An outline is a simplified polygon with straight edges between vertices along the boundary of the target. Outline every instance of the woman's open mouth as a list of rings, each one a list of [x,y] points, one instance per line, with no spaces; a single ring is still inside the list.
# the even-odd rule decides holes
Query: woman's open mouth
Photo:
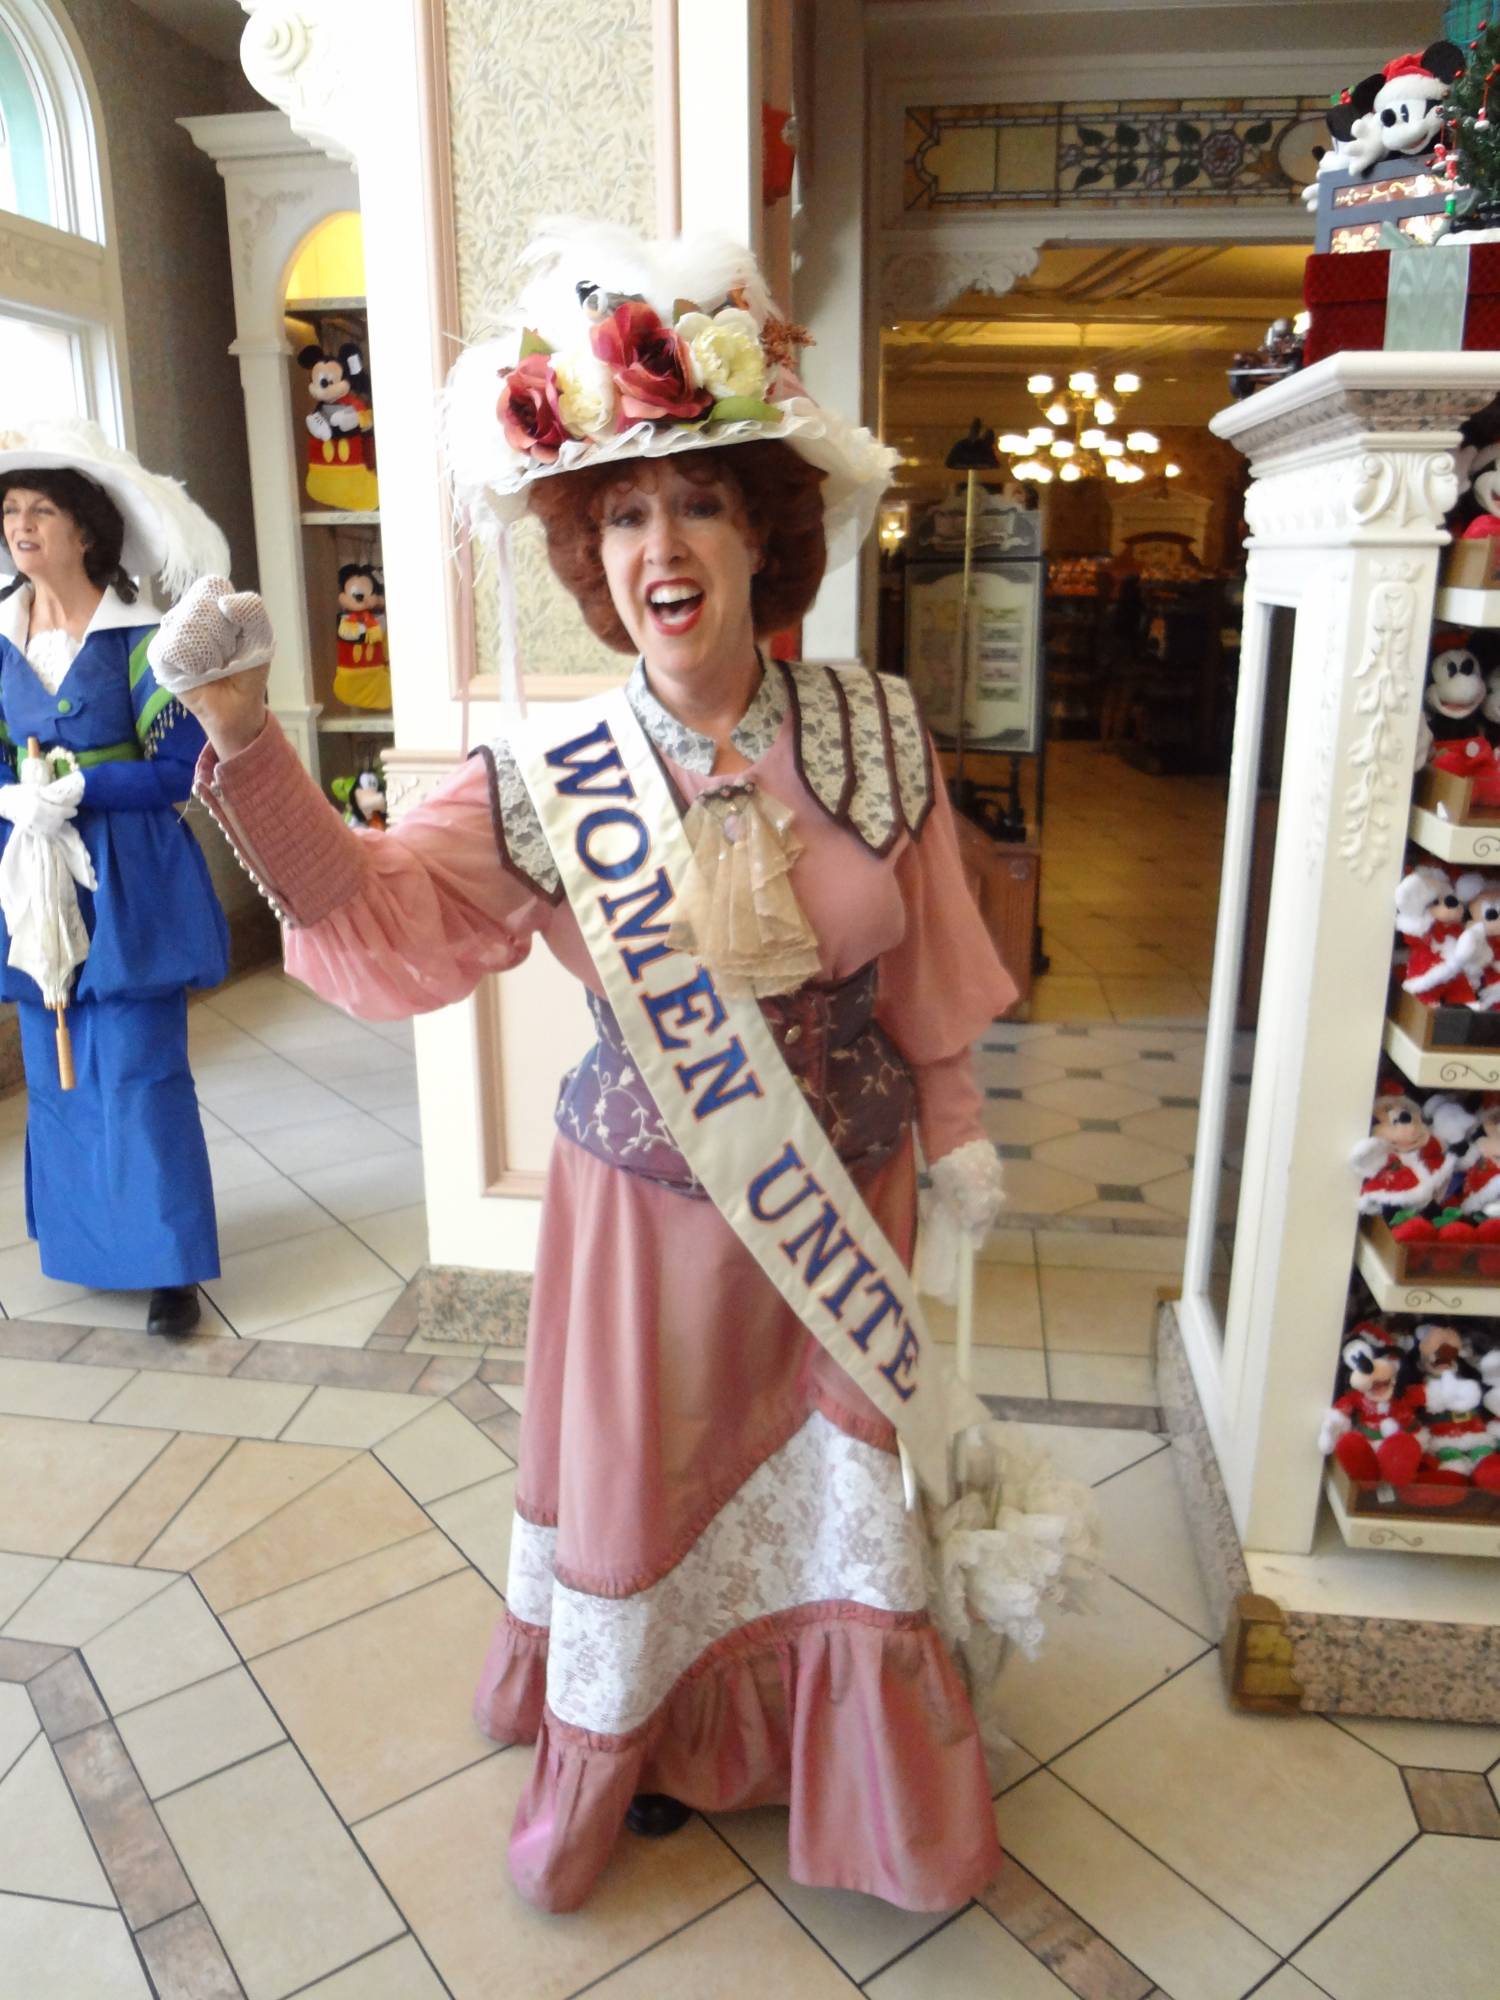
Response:
[[[701,615],[705,599],[702,590],[696,585],[685,580],[671,580],[652,585],[647,594],[647,609],[652,623],[658,631],[670,636],[681,635],[691,630]]]

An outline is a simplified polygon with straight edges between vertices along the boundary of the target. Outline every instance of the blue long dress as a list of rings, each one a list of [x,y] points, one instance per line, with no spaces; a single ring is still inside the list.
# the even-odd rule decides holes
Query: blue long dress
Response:
[[[29,1097],[26,1167],[27,1218],[46,1276],[93,1289],[146,1289],[190,1284],[219,1275],[217,1233],[207,1150],[187,1055],[187,989],[217,985],[227,973],[227,927],[198,844],[180,816],[204,736],[196,722],[157,685],[145,655],[155,625],[108,591],[54,696],[24,657],[30,593],[25,587],[0,606],[0,738],[10,766],[29,738],[74,751],[85,771],[85,791],[74,823],[94,865],[98,889],[77,891],[91,946],[73,986],[67,1013],[78,1083],[71,1092],[59,1089],[53,1018],[30,975],[0,963],[0,997],[17,1002]],[[0,961],[8,961],[10,938],[0,915]],[[0,853],[15,829],[0,819]]]

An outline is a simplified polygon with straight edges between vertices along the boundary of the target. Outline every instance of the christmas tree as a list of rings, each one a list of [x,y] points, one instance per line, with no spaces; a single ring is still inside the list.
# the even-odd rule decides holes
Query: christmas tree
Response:
[[[1439,164],[1445,168],[1450,183],[1470,191],[1469,197],[1459,194],[1454,205],[1461,225],[1490,227],[1500,220],[1500,18],[1482,20],[1467,46],[1468,60],[1463,74],[1454,82],[1447,103],[1449,123],[1445,146],[1439,150]]]

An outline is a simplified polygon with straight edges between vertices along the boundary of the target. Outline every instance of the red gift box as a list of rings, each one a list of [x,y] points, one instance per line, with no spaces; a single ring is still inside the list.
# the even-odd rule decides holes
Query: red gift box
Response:
[[[1304,301],[1311,318],[1304,349],[1306,366],[1340,350],[1381,350],[1384,345],[1390,252],[1370,251],[1358,254],[1326,253],[1309,255],[1304,272]],[[1462,347],[1466,350],[1500,349],[1500,244],[1475,244],[1469,251],[1469,280]],[[1439,246],[1420,254],[1435,257],[1452,256],[1456,252]]]

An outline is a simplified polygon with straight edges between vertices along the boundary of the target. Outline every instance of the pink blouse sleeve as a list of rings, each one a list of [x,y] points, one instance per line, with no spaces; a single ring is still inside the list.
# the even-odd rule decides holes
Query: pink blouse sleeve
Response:
[[[1016,999],[1017,987],[997,956],[964,877],[951,808],[939,780],[932,811],[919,838],[908,845],[895,863],[907,924],[902,942],[881,958],[877,1017],[913,1068],[917,1093],[918,1128],[924,1154],[930,1163],[972,1139],[983,1137],[981,1094],[972,1068],[971,1047],[988,1025]]]
[[[282,922],[286,969],[320,996],[364,1019],[398,1019],[467,998],[485,974],[517,966],[552,913],[549,903],[501,865],[484,760],[469,758],[437,791],[387,832],[351,829],[318,790],[273,717],[252,746],[224,761],[207,748],[200,758],[195,786]]]

